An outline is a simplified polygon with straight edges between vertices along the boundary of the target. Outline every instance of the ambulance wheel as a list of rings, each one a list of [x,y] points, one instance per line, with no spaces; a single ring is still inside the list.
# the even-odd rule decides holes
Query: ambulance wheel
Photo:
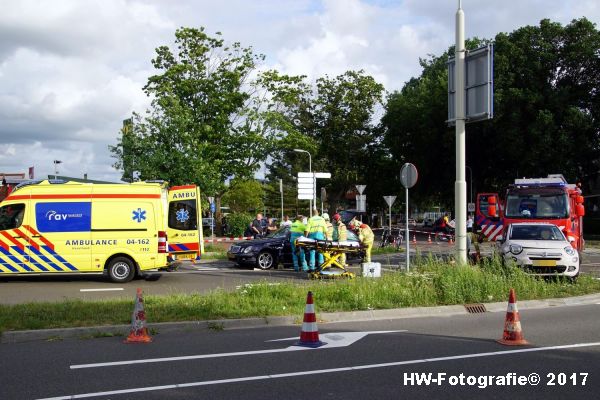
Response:
[[[128,282],[134,277],[135,273],[135,268],[132,261],[128,258],[124,257],[116,257],[110,261],[107,268],[109,277],[112,282],[119,283],[123,283]]]
[[[275,258],[273,254],[268,251],[263,251],[261,252],[260,252],[257,258],[257,267],[263,270],[267,270],[272,268],[275,264]]]

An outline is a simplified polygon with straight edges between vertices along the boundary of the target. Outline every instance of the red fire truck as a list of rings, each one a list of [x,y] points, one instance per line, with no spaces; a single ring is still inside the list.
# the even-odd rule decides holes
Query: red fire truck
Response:
[[[577,185],[568,183],[562,174],[551,174],[544,178],[531,178],[515,179],[514,184],[509,185],[503,202],[497,193],[479,193],[477,197],[475,221],[489,241],[493,241],[501,234],[508,224],[518,222],[545,222],[557,225],[563,232],[571,244],[579,250],[583,250],[584,246],[582,218],[585,214],[581,189]]]

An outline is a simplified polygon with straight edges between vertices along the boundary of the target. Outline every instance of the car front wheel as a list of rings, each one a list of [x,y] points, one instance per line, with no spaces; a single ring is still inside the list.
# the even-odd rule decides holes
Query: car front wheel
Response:
[[[271,253],[267,251],[260,252],[257,258],[257,266],[259,269],[266,270],[273,268],[273,267],[275,263],[275,258],[272,253]]]

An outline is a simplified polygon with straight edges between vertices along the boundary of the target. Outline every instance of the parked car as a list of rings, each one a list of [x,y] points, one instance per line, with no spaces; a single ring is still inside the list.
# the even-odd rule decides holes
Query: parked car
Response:
[[[227,253],[228,259],[233,262],[242,266],[250,266],[266,270],[276,267],[280,263],[289,268],[293,267],[293,263],[290,239],[290,231],[288,227],[284,227],[270,234],[263,238],[246,241],[242,241],[233,243]],[[348,230],[348,240],[358,242],[359,240],[355,233]],[[361,251],[359,257],[361,260],[364,255]],[[355,254],[349,254],[350,257]]]
[[[575,278],[580,274],[580,258],[577,250],[573,248],[559,228],[555,225],[547,223],[510,223],[503,234],[497,240],[497,245],[504,261],[514,261],[527,272],[545,276],[560,275]]]

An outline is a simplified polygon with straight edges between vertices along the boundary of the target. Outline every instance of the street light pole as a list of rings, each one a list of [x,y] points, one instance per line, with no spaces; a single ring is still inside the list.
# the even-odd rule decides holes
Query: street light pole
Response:
[[[313,199],[309,201],[309,218],[312,214],[312,210],[313,206],[313,203],[316,208],[316,200],[315,185],[315,181],[314,176],[312,173],[312,158],[310,152],[307,151],[302,149],[293,149],[294,152],[304,153],[308,154],[309,158],[309,172],[313,178]]]

